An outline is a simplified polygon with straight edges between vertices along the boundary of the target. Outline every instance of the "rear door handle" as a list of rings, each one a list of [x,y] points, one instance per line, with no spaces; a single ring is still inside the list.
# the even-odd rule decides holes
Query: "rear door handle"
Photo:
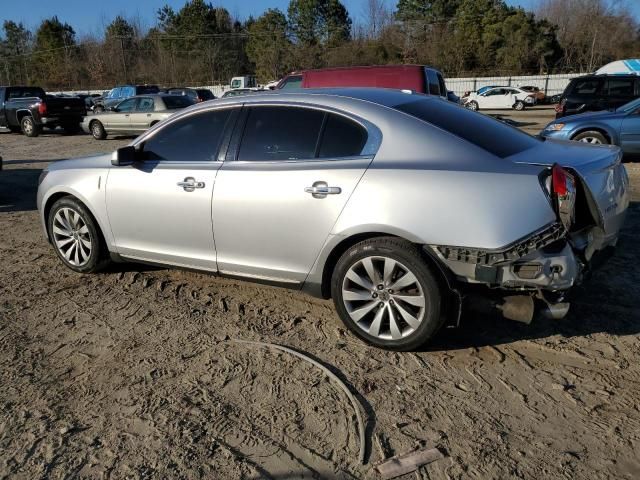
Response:
[[[188,192],[192,192],[196,189],[200,189],[205,188],[205,183],[197,181],[192,177],[187,177],[182,181],[177,183],[177,186],[181,187]]]
[[[305,187],[304,192],[311,194],[315,198],[324,198],[328,195],[333,195],[341,193],[341,187],[332,187],[328,186],[326,182],[315,182],[311,187]]]

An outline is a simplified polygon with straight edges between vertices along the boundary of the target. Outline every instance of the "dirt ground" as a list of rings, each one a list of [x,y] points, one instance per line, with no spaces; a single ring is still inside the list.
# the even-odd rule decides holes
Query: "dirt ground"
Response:
[[[446,456],[404,479],[589,478],[640,478],[640,314],[637,289],[640,282],[640,165],[627,164],[635,196],[616,255],[578,291],[568,318],[561,321],[539,320],[528,326],[491,317],[467,315],[459,329],[446,329],[423,352],[391,353],[363,345],[342,326],[330,303],[295,292],[195,273],[133,265],[118,266],[98,275],[79,275],[65,268],[43,238],[34,201],[39,170],[55,159],[109,151],[130,141],[125,139],[98,142],[87,136],[44,135],[35,139],[0,132],[0,153],[5,159],[5,170],[0,173],[0,478],[244,478],[378,478],[371,466],[384,458],[422,446],[441,448]],[[236,343],[232,339],[260,340],[285,345],[306,353],[330,367],[357,395],[366,418],[367,465],[358,465],[358,438],[354,413],[345,394],[316,368],[288,354]],[[551,118],[549,109],[506,115],[519,126],[535,133]]]

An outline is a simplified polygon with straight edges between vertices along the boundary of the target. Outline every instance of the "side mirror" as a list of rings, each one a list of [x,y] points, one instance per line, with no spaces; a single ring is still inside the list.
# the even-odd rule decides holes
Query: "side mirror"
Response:
[[[120,148],[113,152],[111,161],[112,165],[117,166],[124,166],[131,165],[139,159],[138,151],[132,146],[126,146],[121,148]]]

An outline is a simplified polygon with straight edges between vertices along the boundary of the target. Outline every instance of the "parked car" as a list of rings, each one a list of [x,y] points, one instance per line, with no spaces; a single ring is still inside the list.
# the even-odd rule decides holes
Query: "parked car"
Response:
[[[640,97],[640,78],[636,75],[588,75],[572,79],[564,90],[559,103],[555,106],[556,118],[592,111],[613,110],[635,99]]]
[[[37,137],[41,132],[43,127],[52,128],[61,127],[68,133],[74,133],[78,131],[81,120],[86,113],[84,101],[76,97],[63,97],[47,95],[41,87],[16,86],[10,87],[0,87],[0,127],[4,127],[16,133],[20,132],[30,137]]]
[[[538,87],[536,86],[520,86],[519,88],[522,90],[534,95],[538,104],[539,102],[540,104],[545,103],[546,97],[546,96],[545,92]]]
[[[175,87],[165,89],[164,92],[169,94],[176,95],[184,95],[189,97],[196,103],[214,99],[216,98],[210,90],[206,89],[195,89],[189,88]]]
[[[524,110],[526,106],[533,106],[536,102],[535,97],[530,93],[515,87],[497,87],[485,90],[481,93],[473,92],[468,96],[463,98],[464,106],[469,109],[475,111],[485,109],[507,109]]]
[[[234,89],[228,90],[219,98],[227,98],[231,97],[242,96],[250,94],[254,94],[263,90],[256,88],[238,88]]]
[[[463,298],[469,291],[500,296],[501,306],[510,318],[530,321],[535,299],[546,313],[559,318],[569,309],[564,294],[580,281],[594,258],[616,244],[629,202],[628,178],[617,147],[596,148],[578,143],[543,141],[498,121],[433,97],[385,89],[327,89],[293,93],[266,93],[204,103],[185,109],[112,154],[50,163],[39,183],[37,203],[44,231],[61,261],[72,270],[84,273],[98,271],[109,259],[179,266],[299,289],[323,298],[332,298],[339,316],[354,334],[377,346],[400,350],[413,349],[432,337],[445,322],[456,322]]]
[[[410,90],[415,92],[433,95],[448,99],[448,92],[442,73],[433,67],[418,65],[385,65],[381,66],[364,66],[329,68],[296,72],[289,74],[278,83],[277,89],[284,90],[303,88],[355,87],[371,87]]]
[[[593,144],[611,144],[619,146],[626,156],[640,156],[640,98],[612,111],[605,111],[593,112],[563,117],[548,124],[541,132],[542,137],[553,139],[572,140]]]
[[[82,123],[82,129],[86,132],[92,134],[95,139],[100,140],[106,139],[109,134],[128,135],[139,135],[163,120],[174,114],[178,110],[195,104],[193,99],[187,96],[164,94],[155,94],[153,95],[141,95],[127,99],[119,103],[110,111],[87,116]]]
[[[94,98],[95,107],[94,108],[94,112],[99,113],[109,109],[120,103],[122,100],[133,97],[137,95],[150,94],[156,94],[160,92],[159,86],[154,85],[126,85],[122,86],[118,86],[114,88],[101,97]]]

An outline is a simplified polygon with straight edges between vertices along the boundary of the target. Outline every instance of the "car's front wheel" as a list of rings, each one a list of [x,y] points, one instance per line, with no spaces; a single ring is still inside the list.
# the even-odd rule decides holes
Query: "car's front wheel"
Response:
[[[586,131],[575,136],[572,140],[581,142],[586,143],[598,145],[601,144],[609,144],[609,142],[605,136],[601,133],[597,131]]]
[[[355,334],[370,344],[387,349],[404,351],[415,349],[433,337],[443,323],[441,315],[441,293],[439,285],[418,248],[409,242],[393,237],[382,237],[361,242],[348,249],[337,262],[332,278],[331,292],[338,313],[345,325]]]
[[[102,241],[96,222],[86,207],[72,197],[64,197],[55,202],[49,213],[48,220],[48,230],[52,244],[56,253],[66,266],[77,272],[86,273],[92,273],[102,268],[107,262],[106,257],[107,253]]]

